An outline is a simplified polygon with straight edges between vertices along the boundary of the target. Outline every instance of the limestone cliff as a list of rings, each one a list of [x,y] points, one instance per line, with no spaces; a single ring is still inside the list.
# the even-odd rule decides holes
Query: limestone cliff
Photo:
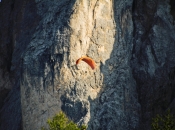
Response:
[[[169,107],[175,112],[175,49],[175,32],[173,16],[175,14],[172,8],[175,4],[171,1],[159,0],[61,0],[29,0],[9,0],[3,1],[0,4],[0,55],[0,74],[1,78],[0,91],[0,129],[5,130],[30,130],[39,129],[43,126],[46,126],[46,120],[62,110],[74,121],[78,124],[86,124],[89,130],[125,130],[150,129],[150,123],[151,119],[155,114],[165,112]],[[83,55],[87,55],[95,60],[97,66],[93,71],[86,63],[82,62],[76,66],[76,60]]]
[[[141,128],[144,130],[148,130],[149,126],[151,122],[151,118],[158,114],[165,112],[167,109],[171,109],[175,114],[175,71],[175,29],[173,16],[175,16],[173,11],[175,4],[173,1],[155,1],[151,0],[145,1],[139,0],[141,1],[136,1],[133,5],[134,10],[133,11],[134,34],[132,56],[131,60],[133,71],[133,75],[137,83],[137,89],[139,96],[139,102],[141,105],[142,118],[141,119]],[[170,7],[169,2],[172,3]],[[172,15],[170,15],[170,10],[171,12]]]

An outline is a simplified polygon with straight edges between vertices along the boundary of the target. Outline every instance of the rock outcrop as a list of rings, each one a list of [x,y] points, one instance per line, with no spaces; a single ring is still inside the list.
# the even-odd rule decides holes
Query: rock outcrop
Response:
[[[130,61],[132,50],[133,25],[132,18],[132,1],[118,2],[113,3],[112,1],[65,1],[61,3],[43,1],[37,2],[38,13],[42,18],[35,31],[26,52],[23,55],[21,82],[21,92],[23,120],[23,129],[37,129],[46,123],[47,118],[52,116],[62,109],[72,120],[79,124],[88,124],[88,129],[112,129],[116,128],[125,129],[135,129],[138,125],[138,115],[139,105],[137,99],[136,85],[132,76],[132,71],[130,65]],[[95,60],[97,66],[95,70],[91,70],[89,66],[84,63],[78,64],[78,66],[75,65],[76,60],[83,55],[87,55]],[[44,14],[42,10],[46,10]],[[124,4],[127,6],[122,6]]]
[[[175,13],[171,6],[175,6],[172,1],[158,0],[90,0],[62,0],[58,1],[54,0],[37,0],[33,1],[21,0],[8,0],[0,2],[0,39],[1,43],[0,48],[0,67],[0,74],[1,78],[0,91],[0,129],[5,130],[32,130],[39,129],[43,126],[47,126],[46,121],[61,110],[65,112],[68,117],[78,124],[84,124],[88,126],[88,130],[111,130],[109,129],[125,130],[150,129],[151,118],[158,113],[163,113],[169,108],[175,113],[175,30],[173,17]],[[83,55],[86,55],[92,58],[96,63],[96,69],[92,70],[86,63],[82,62],[76,66],[76,60]]]

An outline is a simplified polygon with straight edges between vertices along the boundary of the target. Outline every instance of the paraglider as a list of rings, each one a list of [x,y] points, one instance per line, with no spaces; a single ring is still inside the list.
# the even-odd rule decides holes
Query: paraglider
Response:
[[[80,61],[84,61],[85,62],[93,69],[95,69],[95,67],[96,65],[94,60],[89,57],[85,56],[83,56],[76,61],[76,65],[80,63]]]

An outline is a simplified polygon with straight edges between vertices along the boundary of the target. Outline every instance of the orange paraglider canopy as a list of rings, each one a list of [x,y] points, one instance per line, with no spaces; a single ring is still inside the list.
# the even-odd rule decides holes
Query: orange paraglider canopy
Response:
[[[76,61],[76,65],[80,63],[80,61],[84,61],[85,62],[93,69],[95,69],[95,67],[96,65],[94,60],[89,57],[85,56],[83,56]]]

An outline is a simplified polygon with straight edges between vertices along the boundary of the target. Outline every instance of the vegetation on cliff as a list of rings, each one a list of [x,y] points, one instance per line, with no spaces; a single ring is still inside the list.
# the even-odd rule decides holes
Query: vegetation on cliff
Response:
[[[47,124],[48,122],[49,127],[48,129],[43,127],[42,128],[41,130],[86,130],[86,126],[85,125],[79,126],[72,121],[61,111],[59,113],[55,115],[52,119],[48,119]]]
[[[173,114],[170,113],[170,111],[169,109],[165,115],[160,115],[158,114],[155,118],[154,116],[153,121],[151,125],[152,125],[152,130],[175,130],[175,116],[174,118]]]

